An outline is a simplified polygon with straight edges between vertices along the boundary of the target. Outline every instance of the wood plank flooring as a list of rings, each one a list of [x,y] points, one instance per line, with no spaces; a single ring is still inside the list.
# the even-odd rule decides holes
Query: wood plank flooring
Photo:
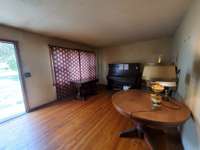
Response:
[[[116,111],[112,105],[111,100],[111,95],[107,92],[102,92],[95,96],[91,97],[86,101],[79,101],[75,100],[69,101],[60,101],[52,105],[24,115],[20,117],[10,121],[0,124],[0,150],[7,150],[144,150],[149,149],[143,140],[126,138],[119,138],[118,134],[119,131],[127,129],[131,127],[130,121],[122,116]]]

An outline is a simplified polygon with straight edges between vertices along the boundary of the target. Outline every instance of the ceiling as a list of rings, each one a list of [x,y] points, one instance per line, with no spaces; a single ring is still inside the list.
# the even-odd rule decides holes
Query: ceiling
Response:
[[[164,36],[169,36],[174,33],[191,0],[6,0],[2,0],[0,7],[0,24],[7,25],[42,34],[50,36],[57,37],[86,44],[97,47],[101,47],[110,46],[126,42],[145,39],[149,39]]]

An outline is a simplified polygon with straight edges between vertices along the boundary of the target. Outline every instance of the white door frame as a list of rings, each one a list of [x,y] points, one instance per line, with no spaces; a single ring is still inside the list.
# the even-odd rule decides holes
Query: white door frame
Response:
[[[15,55],[18,69],[20,82],[22,90],[23,100],[26,112],[29,112],[30,110],[30,106],[28,100],[26,87],[24,74],[23,71],[22,63],[21,59],[20,52],[18,44],[18,41],[10,40],[0,39],[0,42],[9,43],[14,45],[15,51]]]

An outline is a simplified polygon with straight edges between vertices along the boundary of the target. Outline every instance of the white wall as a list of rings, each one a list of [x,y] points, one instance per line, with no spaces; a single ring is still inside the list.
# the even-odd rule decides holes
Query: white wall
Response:
[[[178,66],[181,71],[179,82],[178,93],[184,98],[186,103],[192,111],[194,118],[192,118],[184,125],[182,135],[182,139],[185,150],[200,150],[200,0],[194,0],[189,9],[182,23],[178,29],[175,36],[174,45],[174,50],[178,50],[178,63],[177,61]]]
[[[174,62],[175,60],[174,52],[172,50],[172,43],[173,39],[170,37],[165,37],[167,38],[162,38],[146,41],[142,41],[131,43],[124,45],[107,48],[101,49],[99,52],[99,61],[100,59],[99,66],[99,71],[100,83],[105,84],[107,83],[106,78],[108,71],[108,64],[113,63],[126,63],[137,62],[142,63],[157,62],[159,55],[163,55],[163,61],[168,62]]]
[[[26,87],[27,91],[28,101],[30,105],[31,108],[33,108],[41,105],[47,103],[56,99],[56,94],[55,87],[53,87],[52,77],[50,65],[50,61],[48,44],[73,48],[77,48],[87,50],[93,50],[87,46],[66,41],[53,38],[50,38],[36,34],[31,33],[4,26],[0,26],[0,39],[15,40],[19,42],[20,55],[21,55],[23,70],[26,71],[30,71],[32,75],[31,77],[26,79],[25,82]]]

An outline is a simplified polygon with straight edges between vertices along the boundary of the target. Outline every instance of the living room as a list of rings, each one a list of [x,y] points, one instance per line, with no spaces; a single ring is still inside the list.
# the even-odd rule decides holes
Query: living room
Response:
[[[200,123],[199,110],[200,104],[198,100],[200,92],[200,48],[199,44],[200,34],[199,24],[200,2],[196,0],[150,1],[143,0],[123,1],[80,1],[43,1],[39,0],[33,1],[14,1],[5,1],[1,3],[0,22],[0,100],[0,149],[32,149],[36,150],[45,149],[175,149],[200,150]],[[144,111],[144,109],[134,110],[136,106],[140,105],[140,100],[131,104],[125,100],[136,99],[138,92],[143,92],[138,99],[146,99],[146,94],[163,100],[154,106],[158,111],[153,110],[154,102],[142,104],[142,108],[152,109],[152,112],[139,112],[134,114],[134,111]],[[167,139],[163,132],[156,137],[150,137],[145,133],[157,134],[150,127],[155,124],[168,130],[170,125],[177,129],[176,136]],[[153,84],[161,79],[165,81],[173,81],[173,88],[166,87],[157,82],[155,87],[164,88],[161,93],[155,92]],[[167,113],[162,113],[162,108],[169,103],[175,103],[173,109],[169,109]],[[162,70],[158,77],[153,78],[155,69]],[[163,99],[169,96],[172,102]],[[130,96],[122,95],[130,92]],[[179,109],[174,107],[180,103]],[[134,76],[138,79],[137,86]],[[132,132],[125,131],[134,128]],[[169,132],[175,134],[174,130]]]

